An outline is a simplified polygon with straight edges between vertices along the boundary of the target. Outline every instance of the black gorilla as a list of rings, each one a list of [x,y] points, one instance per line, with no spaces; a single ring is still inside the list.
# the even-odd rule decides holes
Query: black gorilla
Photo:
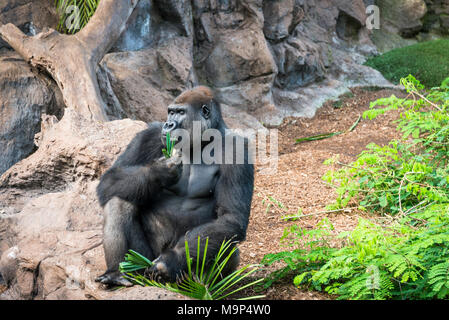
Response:
[[[161,150],[165,148],[166,134],[178,128],[184,129],[193,135],[193,120],[201,124],[201,132],[211,128],[216,129],[225,137],[227,127],[222,118],[220,107],[209,88],[205,87],[197,87],[180,95],[168,108],[168,117],[166,123],[153,123],[135,137],[114,164],[102,177],[97,192],[100,203],[104,208],[105,215],[104,228],[104,247],[107,271],[96,280],[109,285],[131,285],[119,272],[118,267],[128,250],[132,249],[146,256],[155,263],[148,272],[161,281],[173,281],[186,270],[185,239],[189,245],[189,251],[195,260],[199,235],[202,249],[208,237],[208,259],[214,258],[223,240],[241,241],[245,239],[249,216],[253,191],[254,169],[246,151],[243,164],[218,164],[192,163],[192,161],[179,161],[178,157],[164,158]],[[239,263],[238,250],[229,263],[228,272],[235,269]],[[191,142],[188,148],[193,159],[195,151]],[[232,139],[243,139],[247,148],[247,140],[237,136]],[[205,146],[204,141],[201,145],[201,151]]]

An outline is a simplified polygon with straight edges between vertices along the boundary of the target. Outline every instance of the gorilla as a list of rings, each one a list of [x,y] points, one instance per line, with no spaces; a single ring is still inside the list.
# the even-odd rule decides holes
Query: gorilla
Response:
[[[203,85],[184,92],[168,107],[168,117],[165,123],[155,122],[150,124],[147,129],[137,134],[113,165],[101,178],[97,190],[99,201],[104,210],[103,244],[107,268],[106,272],[95,280],[107,285],[131,285],[118,270],[120,263],[129,249],[135,250],[155,263],[146,272],[159,281],[170,282],[176,281],[187,269],[185,250],[185,244],[187,240],[190,255],[195,262],[197,251],[198,237],[200,237],[200,249],[204,247],[208,237],[207,261],[211,261],[216,255],[223,241],[232,239],[236,243],[245,239],[249,219],[254,183],[254,169],[247,152],[248,140],[235,134],[232,139],[232,146],[243,140],[245,150],[242,163],[236,163],[237,154],[232,148],[231,161],[219,161],[208,163],[201,159],[195,163],[192,159],[208,145],[203,139],[195,151],[194,123],[200,123],[201,135],[208,129],[214,129],[224,137],[230,134],[222,118],[220,106],[210,89]],[[167,159],[163,156],[162,149],[166,148],[166,135],[175,133],[179,129],[183,129],[189,134],[179,155]],[[236,269],[239,262],[238,250],[236,250],[223,273],[228,273]],[[175,147],[182,143],[185,138],[181,136]],[[227,145],[223,141],[220,146],[224,149]],[[216,140],[213,136],[210,141]],[[200,253],[201,259],[204,253]]]

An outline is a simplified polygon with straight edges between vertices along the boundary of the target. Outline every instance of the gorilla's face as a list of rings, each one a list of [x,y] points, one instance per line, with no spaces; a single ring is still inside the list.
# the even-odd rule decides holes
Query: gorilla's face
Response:
[[[203,87],[198,87],[186,92],[175,100],[174,103],[168,106],[168,113],[167,120],[162,127],[161,136],[162,141],[165,145],[166,140],[166,136],[169,132],[172,137],[174,131],[177,129],[185,129],[184,134],[190,137],[191,146],[196,139],[200,139],[204,131],[211,128],[217,128],[221,120],[220,108],[211,95],[210,89]]]

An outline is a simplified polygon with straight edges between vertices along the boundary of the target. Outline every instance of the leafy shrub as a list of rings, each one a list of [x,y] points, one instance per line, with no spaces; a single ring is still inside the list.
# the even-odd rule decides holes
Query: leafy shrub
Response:
[[[399,83],[400,79],[412,73],[418,78],[428,87],[434,87],[439,85],[449,75],[449,40],[434,40],[392,50],[379,56],[369,59],[365,64],[380,71],[385,78],[395,83]]]
[[[397,123],[403,135],[402,139],[392,141],[386,146],[371,144],[359,156],[356,161],[336,171],[329,171],[323,178],[335,187],[338,197],[332,208],[344,208],[355,204],[361,209],[376,213],[381,213],[388,218],[386,223],[379,218],[360,219],[358,225],[353,231],[334,234],[332,225],[326,218],[318,225],[316,230],[305,230],[297,226],[286,229],[282,239],[292,250],[265,256],[262,263],[270,264],[282,260],[287,266],[273,273],[265,282],[266,286],[291,272],[295,272],[294,285],[303,285],[335,295],[342,299],[421,299],[449,297],[449,181],[448,163],[449,159],[449,78],[444,81],[440,87],[427,91],[412,75],[400,80],[409,94],[408,99],[400,99],[394,96],[373,102],[364,116],[371,119],[393,109],[399,109],[403,112]],[[327,163],[336,163],[334,158]]]

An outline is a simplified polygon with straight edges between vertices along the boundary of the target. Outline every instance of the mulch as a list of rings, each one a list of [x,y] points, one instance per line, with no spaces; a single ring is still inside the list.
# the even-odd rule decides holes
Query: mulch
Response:
[[[305,228],[313,228],[326,216],[334,226],[337,233],[354,229],[360,217],[367,213],[353,211],[330,213],[322,213],[327,205],[332,203],[336,197],[334,190],[323,181],[322,177],[331,167],[322,163],[327,159],[337,156],[340,162],[349,163],[355,160],[357,156],[369,143],[386,144],[392,139],[401,137],[393,121],[399,117],[399,112],[388,113],[374,120],[362,119],[353,131],[322,140],[295,144],[296,139],[330,132],[347,131],[364,111],[368,109],[371,101],[394,94],[401,97],[405,96],[405,92],[389,89],[375,90],[371,89],[353,88],[349,94],[345,94],[335,101],[327,101],[311,119],[301,118],[288,118],[278,127],[279,145],[279,160],[276,174],[265,174],[256,167],[255,186],[250,220],[246,241],[240,244],[241,265],[259,263],[266,254],[289,250],[279,242],[285,228],[297,223]],[[333,299],[322,292],[310,291],[305,288],[296,288],[293,284],[293,274],[263,292],[267,299],[286,300],[321,299]],[[283,265],[280,262],[261,271],[257,276],[262,278]],[[283,216],[297,214],[299,209],[306,216],[295,221],[286,221]],[[243,294],[248,295],[254,293],[248,290]]]

